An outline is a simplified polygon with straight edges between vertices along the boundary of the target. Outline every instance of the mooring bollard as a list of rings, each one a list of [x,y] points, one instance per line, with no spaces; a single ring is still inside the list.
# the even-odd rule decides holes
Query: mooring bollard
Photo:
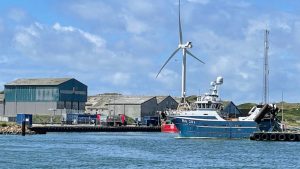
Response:
[[[26,130],[26,125],[25,121],[22,121],[22,128],[21,126],[22,130],[22,136],[25,136]]]

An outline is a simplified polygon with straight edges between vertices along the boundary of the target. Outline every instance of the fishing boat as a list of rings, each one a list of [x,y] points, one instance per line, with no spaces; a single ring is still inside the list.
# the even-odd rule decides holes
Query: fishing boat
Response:
[[[280,121],[275,117],[279,109],[274,105],[270,104],[258,105],[254,107],[249,111],[248,116],[243,117],[231,118],[227,112],[226,114],[223,110],[223,105],[218,93],[218,88],[223,82],[223,77],[218,77],[215,81],[211,83],[211,87],[210,92],[196,98],[198,100],[190,105],[189,109],[185,110],[177,111],[177,114],[173,116],[173,122],[179,131],[179,137],[190,138],[238,138],[249,138],[252,133],[259,131],[281,131],[280,125]]]

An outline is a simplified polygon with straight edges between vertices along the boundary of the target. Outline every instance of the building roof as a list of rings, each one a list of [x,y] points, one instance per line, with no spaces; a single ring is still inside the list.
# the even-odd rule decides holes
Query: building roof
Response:
[[[120,97],[118,99],[114,100],[108,104],[112,104],[112,105],[116,104],[120,105],[118,104],[141,104],[153,98],[156,98],[153,96],[124,96]]]
[[[171,96],[156,96],[157,102],[157,104],[161,103],[163,101],[168,97],[169,97]],[[173,99],[176,101],[174,98]],[[173,97],[171,97],[171,98],[172,98]]]
[[[89,96],[88,99],[87,103],[86,104],[86,108],[105,109],[107,108],[107,104],[113,101],[113,100],[118,98],[122,96],[121,94],[109,93],[111,94],[101,94],[93,96]]]
[[[50,86],[48,85],[52,86],[59,85],[63,83],[72,79],[73,78],[37,78],[35,79],[18,79],[9,83],[5,84],[8,86],[13,86],[17,85],[24,86]]]

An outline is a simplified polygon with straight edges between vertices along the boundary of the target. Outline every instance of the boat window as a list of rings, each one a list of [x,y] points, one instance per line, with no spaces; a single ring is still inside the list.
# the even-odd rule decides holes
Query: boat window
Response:
[[[207,104],[207,108],[211,108],[211,104]]]
[[[207,115],[209,114],[205,114],[203,115]]]
[[[216,108],[216,104],[212,104],[212,107],[213,109]]]
[[[200,107],[201,109],[201,104],[197,104],[199,109]]]

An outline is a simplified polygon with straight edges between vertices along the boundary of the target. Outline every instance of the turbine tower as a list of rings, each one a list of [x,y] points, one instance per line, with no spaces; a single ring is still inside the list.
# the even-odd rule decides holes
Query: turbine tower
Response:
[[[189,41],[184,44],[183,41],[181,23],[180,5],[180,0],[179,1],[179,11],[178,9],[179,17],[178,21],[179,25],[179,44],[177,48],[171,55],[164,64],[159,71],[156,77],[157,78],[163,69],[175,54],[181,49],[182,49],[182,85],[181,96],[182,98],[181,103],[186,104],[186,99],[185,101],[186,93],[186,54],[187,54],[191,56],[200,62],[204,64],[204,62],[199,59],[188,50],[190,48],[192,48],[192,42]]]

